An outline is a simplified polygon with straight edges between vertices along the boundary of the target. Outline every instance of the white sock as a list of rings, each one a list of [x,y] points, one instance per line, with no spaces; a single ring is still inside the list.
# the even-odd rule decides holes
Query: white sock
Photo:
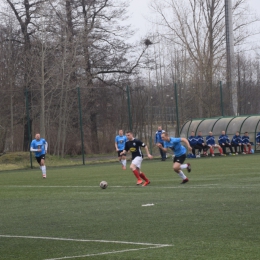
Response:
[[[45,175],[46,175],[46,166],[42,166],[42,174]]]
[[[188,166],[188,164],[182,164],[181,167],[181,169],[186,169]]]
[[[122,161],[122,165],[126,167],[126,159],[125,159],[123,160]]]
[[[183,172],[181,170],[178,174],[183,180],[187,178]]]

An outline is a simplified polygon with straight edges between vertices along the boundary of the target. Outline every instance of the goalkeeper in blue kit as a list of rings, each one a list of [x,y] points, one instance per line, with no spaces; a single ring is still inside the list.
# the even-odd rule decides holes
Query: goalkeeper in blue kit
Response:
[[[38,132],[35,136],[35,139],[31,142],[30,151],[35,153],[35,157],[37,161],[40,166],[40,168],[42,172],[42,177],[45,178],[46,178],[46,171],[45,160],[45,156],[47,152],[48,145],[47,141],[43,138],[41,138],[39,133]]]

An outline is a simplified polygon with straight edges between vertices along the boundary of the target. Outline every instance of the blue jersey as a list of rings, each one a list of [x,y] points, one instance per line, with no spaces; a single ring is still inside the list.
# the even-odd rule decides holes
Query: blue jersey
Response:
[[[230,141],[227,135],[220,135],[218,140],[219,144],[223,144],[221,143],[227,144],[225,143],[230,143]]]
[[[206,143],[207,145],[211,145],[211,146],[215,145],[215,137],[214,136],[210,136],[210,135],[206,137]]]
[[[204,138],[202,136],[198,136],[196,137],[197,141],[197,144],[203,144],[204,142]]]
[[[249,136],[243,136],[242,139],[243,144],[249,144],[250,143]]]
[[[45,154],[45,145],[47,145],[47,143],[45,139],[41,138],[39,140],[35,139],[31,142],[31,148],[34,149],[41,149],[41,151],[40,152],[36,151],[35,152],[35,157],[40,157],[40,156]]]
[[[186,149],[181,143],[181,138],[178,138],[170,137],[170,141],[164,141],[164,148],[169,148],[173,150],[176,157],[179,157],[185,154],[186,154]]]
[[[119,150],[124,150],[126,141],[127,141],[127,137],[126,136],[122,136],[118,135],[115,137],[115,143],[117,143],[117,146]]]
[[[190,146],[195,146],[197,143],[197,138],[194,136],[190,136],[188,139]]]
[[[233,143],[231,144],[239,145],[237,144],[242,143],[242,139],[240,135],[236,136],[238,135],[234,135],[231,142]]]
[[[260,131],[256,136],[256,142],[259,143],[260,143]]]

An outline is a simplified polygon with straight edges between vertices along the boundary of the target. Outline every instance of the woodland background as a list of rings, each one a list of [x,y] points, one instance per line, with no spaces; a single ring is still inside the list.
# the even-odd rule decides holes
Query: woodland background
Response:
[[[176,128],[176,99],[180,125],[191,118],[212,117],[221,115],[221,101],[223,101],[224,115],[233,115],[231,104],[231,91],[225,82],[226,78],[225,8],[223,0],[153,0],[151,6],[151,12],[153,27],[143,38],[135,41],[130,40],[135,33],[127,19],[128,1],[118,0],[3,0],[1,4],[0,22],[0,153],[8,151],[28,151],[30,142],[37,131],[49,142],[49,153],[60,156],[81,154],[80,124],[82,121],[84,132],[84,148],[86,153],[107,153],[114,150],[114,137],[119,129],[129,130],[129,113],[131,118],[133,131],[140,139],[147,140],[154,135],[158,125],[162,125],[164,129],[174,132]],[[247,39],[260,31],[254,24],[260,19],[247,7],[247,0],[233,0],[233,12],[236,61],[234,68],[238,93],[238,111],[240,115],[260,113],[260,104],[258,100],[260,77],[260,70],[257,43],[248,44]],[[220,81],[223,85],[222,89],[223,99],[221,100]],[[79,96],[81,101],[81,108],[79,108]],[[80,122],[80,111],[83,115]]]

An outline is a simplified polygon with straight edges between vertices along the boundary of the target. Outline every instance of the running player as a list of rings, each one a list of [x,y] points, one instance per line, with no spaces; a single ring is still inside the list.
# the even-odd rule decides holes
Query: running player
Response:
[[[141,141],[133,137],[133,133],[129,130],[126,134],[126,136],[128,140],[125,144],[125,148],[124,149],[121,153],[121,155],[124,154],[129,151],[132,153],[132,161],[130,167],[134,174],[137,179],[137,185],[141,185],[143,183],[143,179],[145,181],[143,185],[141,186],[146,186],[150,184],[150,181],[141,170],[141,164],[143,160],[143,154],[141,148],[145,148],[146,153],[149,159],[152,159],[153,157],[149,152],[147,145]]]
[[[31,143],[30,150],[31,152],[35,152],[35,157],[37,161],[40,166],[40,168],[42,172],[42,177],[45,178],[46,178],[46,171],[45,160],[45,156],[47,152],[48,144],[46,140],[42,138],[41,138],[39,133],[38,132],[35,136],[35,138]]]
[[[125,144],[127,140],[126,136],[123,134],[123,130],[119,130],[119,132],[117,136],[115,138],[115,147],[118,154],[118,157],[119,161],[122,165],[122,169],[125,170],[126,170],[126,165],[127,163],[126,158],[126,154],[122,154],[120,153],[124,150]]]
[[[167,152],[167,148],[171,149],[174,152],[175,156],[173,162],[173,168],[176,173],[182,178],[182,180],[181,184],[186,184],[189,180],[182,171],[182,169],[187,169],[189,173],[191,170],[191,166],[189,163],[185,164],[183,164],[186,158],[186,148],[180,142],[184,142],[190,152],[192,148],[189,143],[189,141],[185,138],[179,138],[169,137],[168,133],[164,132],[161,136],[164,141],[164,148],[161,144],[157,144],[158,147],[164,151]]]

